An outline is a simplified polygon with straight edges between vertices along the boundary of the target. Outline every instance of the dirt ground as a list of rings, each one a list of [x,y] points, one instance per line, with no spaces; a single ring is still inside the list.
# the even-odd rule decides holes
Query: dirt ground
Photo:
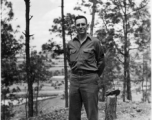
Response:
[[[117,119],[115,120],[151,120],[151,103],[135,102],[130,101],[124,102],[121,101],[123,100],[118,100],[117,105]],[[53,99],[49,99],[45,100],[39,102],[39,115],[35,117],[29,119],[32,120],[67,120],[68,118],[68,108],[65,108],[65,100],[61,98],[63,97],[61,96],[59,96]],[[26,113],[25,112],[25,105],[19,105],[21,106],[17,106],[14,108],[15,116],[10,120],[26,120],[25,117]],[[99,102],[99,120],[104,120],[105,116],[105,111],[104,113],[105,107],[105,103],[103,102]],[[83,109],[82,112],[81,116],[82,120],[87,120],[85,111]]]

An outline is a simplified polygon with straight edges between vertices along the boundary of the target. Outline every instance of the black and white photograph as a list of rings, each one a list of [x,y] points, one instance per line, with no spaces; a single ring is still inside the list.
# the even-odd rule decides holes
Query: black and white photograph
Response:
[[[0,81],[1,85],[1,120],[152,120],[151,107],[151,32],[151,0],[1,0],[0,8],[1,30],[0,28],[1,37],[0,35],[1,48],[0,52],[1,56],[1,77]]]

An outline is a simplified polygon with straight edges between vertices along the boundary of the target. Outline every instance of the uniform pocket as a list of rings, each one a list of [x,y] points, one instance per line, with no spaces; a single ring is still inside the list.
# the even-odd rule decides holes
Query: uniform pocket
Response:
[[[75,49],[71,49],[70,51],[70,55],[75,53],[77,51]]]
[[[70,61],[75,61],[76,59],[76,49],[70,49]]]
[[[92,49],[83,49],[83,54],[84,60],[90,60],[88,61],[92,60],[90,61],[94,60],[94,54]]]
[[[83,49],[84,54],[85,53],[90,53],[88,54],[92,53],[92,49]]]

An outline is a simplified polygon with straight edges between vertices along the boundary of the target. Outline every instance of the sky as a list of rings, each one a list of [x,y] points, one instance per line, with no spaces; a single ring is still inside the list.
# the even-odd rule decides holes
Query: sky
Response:
[[[49,30],[53,24],[53,19],[56,18],[61,17],[61,0],[30,0],[31,2],[30,13],[33,17],[30,22],[30,34],[34,34],[34,39],[30,41],[30,45],[33,46],[35,46],[34,50],[41,51],[41,48],[42,44],[47,43],[49,39],[53,38],[53,42],[54,41],[58,44],[62,44],[62,38],[57,37],[54,35],[50,34]],[[24,0],[9,0],[7,1],[11,1],[13,5],[14,16],[14,20],[12,21],[14,29],[17,25],[20,25],[21,29],[20,27],[21,34],[23,32],[25,32],[25,4]],[[73,10],[74,7],[76,6],[77,2],[81,2],[81,0],[64,0],[64,15],[66,15],[66,13],[71,13],[77,15],[84,15],[87,17],[89,25],[91,21],[91,16],[88,10],[88,8],[82,10],[84,10],[88,12],[85,14],[81,13],[83,12]],[[95,20],[97,21],[100,20],[96,18]],[[99,27],[101,27],[100,25]],[[96,27],[95,29],[97,29]],[[101,24],[101,21],[100,22]]]
[[[31,0],[30,15],[34,16],[33,17],[30,22],[30,34],[34,34],[34,39],[30,41],[31,46],[35,46],[34,50],[40,51],[41,49],[42,44],[46,43],[49,39],[54,38],[52,39],[58,43],[58,44],[62,44],[62,38],[56,37],[54,36],[56,35],[51,35],[49,32],[49,30],[53,24],[53,19],[56,18],[61,17],[61,0]],[[13,6],[14,16],[14,20],[12,21],[14,29],[17,25],[20,25],[20,31],[24,32],[25,30],[25,4],[24,0],[8,0],[12,2]],[[78,14],[82,14],[81,12],[77,12],[73,10],[74,6],[76,6],[76,3],[80,1],[78,0],[64,0],[64,16],[66,13],[70,13],[78,15]]]

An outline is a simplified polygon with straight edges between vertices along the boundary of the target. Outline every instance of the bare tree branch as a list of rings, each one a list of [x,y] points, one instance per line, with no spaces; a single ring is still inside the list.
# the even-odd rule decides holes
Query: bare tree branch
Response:
[[[34,36],[34,34],[30,35],[29,36],[29,37]],[[22,32],[25,36],[26,36],[26,33]]]
[[[119,49],[115,43],[114,41],[114,44],[119,53],[123,55],[124,57],[125,54]]]
[[[115,58],[116,57],[120,63],[124,64],[124,62],[120,60],[120,59],[116,54]]]
[[[146,7],[148,4],[149,3],[145,4],[145,5],[135,9],[135,7],[132,12],[127,13],[127,15],[129,15],[133,12],[138,11],[138,12],[142,9]]]
[[[26,35],[23,31],[22,33],[26,36]]]
[[[139,48],[129,48],[129,52],[131,50],[137,49]]]
[[[125,12],[126,11],[123,11],[122,7],[123,9],[123,7],[120,2],[122,1],[117,1],[117,2],[114,0],[114,4],[117,6],[120,11],[122,11],[123,15]],[[119,4],[116,3],[119,2]]]
[[[31,20],[33,17],[34,16],[30,16],[29,20]]]
[[[29,36],[29,37],[34,36],[34,34],[30,35]]]

